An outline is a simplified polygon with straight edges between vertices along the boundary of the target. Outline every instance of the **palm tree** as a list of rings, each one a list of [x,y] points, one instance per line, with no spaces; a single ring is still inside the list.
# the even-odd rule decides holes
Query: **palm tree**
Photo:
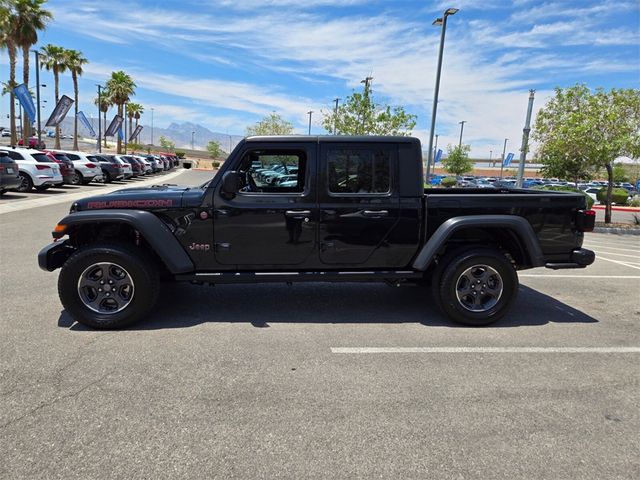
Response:
[[[128,102],[135,92],[136,85],[130,76],[123,71],[118,71],[116,72],[112,72],[111,78],[106,82],[106,86],[110,93],[111,98],[113,102],[118,108],[118,115],[123,116],[123,110],[124,104]],[[119,135],[117,141],[117,153],[121,154],[122,141]]]
[[[57,106],[59,99],[59,74],[64,72],[68,69],[67,62],[66,50],[62,47],[49,44],[41,48],[41,64],[48,70],[52,70],[54,75],[55,91],[55,101]],[[55,148],[60,150],[60,130],[59,125],[56,125],[55,130]]]
[[[0,4],[0,49],[7,48],[9,59],[9,80],[7,86],[10,96],[10,119],[11,145],[17,145],[17,140],[15,114],[15,97],[12,89],[16,86],[15,77],[17,58],[17,47],[15,39],[14,30],[16,25],[15,14],[11,9],[8,2],[2,1]]]
[[[129,119],[129,134],[133,133],[133,118],[140,118],[140,110],[142,109],[142,105],[135,103],[127,103],[127,115]],[[137,128],[137,121],[136,126]]]
[[[113,104],[109,91],[105,87],[100,94],[100,99],[96,97],[94,100],[94,104],[99,107],[99,111],[103,113],[103,124],[104,126],[102,131],[104,146],[106,149],[107,145],[106,137],[103,132],[106,131],[107,125],[106,123],[107,113],[109,109]],[[99,105],[99,100],[101,101]]]
[[[137,128],[139,124],[139,120],[144,112],[144,108],[143,105],[139,104],[138,105],[139,107],[137,112],[135,114],[136,124],[136,128]],[[139,133],[136,140],[136,143],[139,143],[140,135]]]
[[[78,104],[79,106],[78,97],[78,76],[81,76],[83,72],[83,66],[89,61],[81,54],[83,53],[77,50],[70,49],[66,51],[66,64],[72,75],[74,90],[74,136],[73,149],[78,151]]]
[[[47,22],[53,18],[52,13],[42,8],[47,0],[12,0],[15,12],[15,17],[14,38],[16,45],[22,49],[23,59],[23,83],[29,88],[29,69],[30,49],[38,40],[38,31],[44,30]],[[23,130],[22,134],[24,145],[28,144],[28,139],[30,135],[30,127],[31,123],[25,111],[23,122]]]

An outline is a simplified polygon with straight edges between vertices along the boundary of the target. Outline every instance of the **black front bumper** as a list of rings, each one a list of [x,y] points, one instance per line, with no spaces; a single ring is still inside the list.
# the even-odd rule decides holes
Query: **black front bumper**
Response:
[[[573,250],[571,254],[571,262],[567,263],[547,263],[544,267],[556,270],[559,269],[584,268],[587,266],[592,264],[595,260],[595,253],[590,250],[582,248]]]
[[[52,243],[43,248],[38,254],[38,264],[41,269],[50,272],[61,267],[70,255],[74,253],[76,249],[72,246],[68,245],[66,241],[61,241]]]

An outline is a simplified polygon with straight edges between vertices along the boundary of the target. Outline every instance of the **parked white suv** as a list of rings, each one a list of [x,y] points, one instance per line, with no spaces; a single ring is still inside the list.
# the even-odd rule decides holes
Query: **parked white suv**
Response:
[[[137,159],[143,163],[145,170],[145,174],[153,173],[153,168],[151,164],[145,157],[137,155],[133,155],[133,157]]]
[[[34,188],[39,191],[45,190],[52,186],[63,185],[63,180],[60,169],[59,164],[54,162],[44,153],[40,151],[31,149],[6,147],[2,146],[0,150],[5,152],[17,163],[19,170],[19,175],[22,180],[22,184],[16,190],[19,192],[27,192]]]
[[[55,150],[56,153],[63,153],[73,162],[75,173],[74,179],[71,180],[71,184],[76,185],[83,184],[87,184],[94,180],[97,181],[102,181],[102,170],[99,163],[93,162],[87,158],[87,154],[79,151],[75,151]]]

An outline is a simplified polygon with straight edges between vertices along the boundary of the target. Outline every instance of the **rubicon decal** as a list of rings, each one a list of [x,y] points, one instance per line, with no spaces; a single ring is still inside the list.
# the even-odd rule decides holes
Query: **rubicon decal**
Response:
[[[101,201],[92,201],[87,203],[87,209],[102,209],[125,208],[140,208],[163,207],[173,207],[173,200],[151,199],[142,199],[140,200],[123,200]]]

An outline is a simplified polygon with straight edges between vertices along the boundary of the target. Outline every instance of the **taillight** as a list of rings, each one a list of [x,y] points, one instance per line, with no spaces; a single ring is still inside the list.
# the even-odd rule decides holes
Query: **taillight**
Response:
[[[596,212],[593,210],[579,210],[578,215],[576,221],[576,226],[579,231],[584,232],[592,232],[595,226]]]
[[[96,168],[96,165],[91,163],[87,163],[86,166],[88,168]]]
[[[36,165],[36,169],[39,170],[44,170],[52,168],[46,165]]]

